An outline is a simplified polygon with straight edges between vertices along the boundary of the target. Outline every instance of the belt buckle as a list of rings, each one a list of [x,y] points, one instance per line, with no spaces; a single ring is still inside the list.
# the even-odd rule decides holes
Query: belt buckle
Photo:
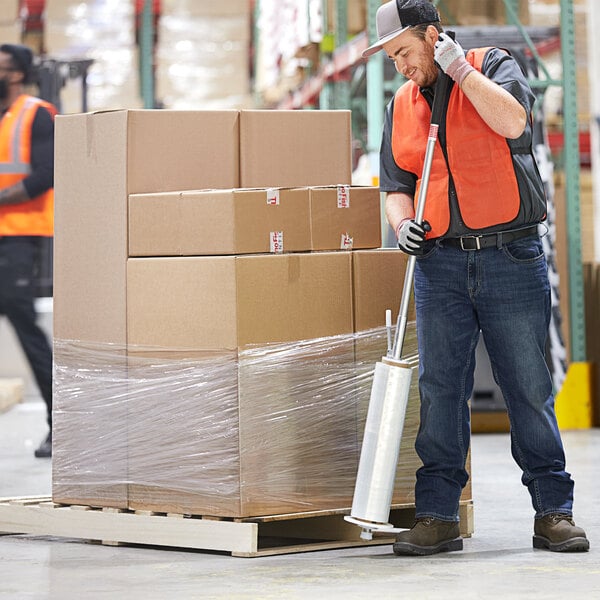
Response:
[[[460,246],[463,251],[468,251],[479,250],[481,249],[481,245],[480,241],[482,237],[483,236],[479,235],[477,236],[463,236],[459,238],[460,240]],[[475,248],[465,248],[464,245],[464,240],[475,240]]]

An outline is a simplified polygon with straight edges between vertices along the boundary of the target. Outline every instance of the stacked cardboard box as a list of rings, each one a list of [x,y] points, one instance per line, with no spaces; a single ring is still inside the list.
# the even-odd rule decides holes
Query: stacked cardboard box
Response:
[[[225,190],[207,190],[153,194],[134,194],[129,196],[129,256],[223,255],[237,254],[294,252],[379,247],[381,242],[379,193],[378,188],[341,186],[298,188],[241,188]]]
[[[373,365],[385,352],[384,309],[397,310],[405,260],[401,253],[386,250],[336,251],[271,253],[261,237],[244,229],[271,230],[267,188],[276,187],[295,215],[292,229],[304,245],[327,247],[324,225],[350,181],[349,112],[247,112],[116,111],[57,117],[55,280],[55,388],[53,498],[60,502],[236,517],[348,507],[351,503]],[[412,503],[414,474],[419,462],[412,448],[418,417],[418,392],[412,394],[394,502]],[[379,230],[379,214],[360,210],[364,230]],[[352,207],[355,190],[359,199],[365,188],[349,188]],[[240,188],[245,180],[262,189]],[[209,219],[214,230],[201,229]]]

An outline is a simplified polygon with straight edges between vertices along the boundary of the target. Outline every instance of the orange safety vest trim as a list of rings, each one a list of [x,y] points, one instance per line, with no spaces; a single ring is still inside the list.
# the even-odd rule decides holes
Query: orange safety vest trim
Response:
[[[519,215],[520,201],[519,188],[507,140],[490,129],[461,90],[456,84],[450,94],[446,119],[446,146],[448,161],[447,165],[438,139],[435,146],[424,214],[432,229],[426,237],[435,238],[445,235],[450,227],[449,184],[448,165],[453,178],[460,210],[465,225],[470,229],[477,230],[513,221]],[[399,167],[418,176],[415,201],[420,188],[431,115],[431,109],[415,83],[409,81],[397,91],[394,103],[392,139],[392,150],[394,158]],[[489,48],[481,48],[468,51],[467,59],[477,70],[481,71],[483,59]]]
[[[0,190],[9,187],[24,179],[31,171],[31,135],[33,121],[38,108],[43,105],[54,118],[57,111],[53,105],[32,96],[20,95],[0,120]],[[0,206],[0,236],[14,236],[18,235],[45,236],[53,236],[54,197],[53,188],[28,201],[18,204]]]

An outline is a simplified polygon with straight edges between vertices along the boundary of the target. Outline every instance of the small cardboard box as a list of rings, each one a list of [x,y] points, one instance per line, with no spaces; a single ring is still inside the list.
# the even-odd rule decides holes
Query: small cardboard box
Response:
[[[370,248],[379,248],[381,244],[381,224],[380,195],[378,187],[356,187],[340,185],[333,187],[310,187],[311,250],[344,250]]]
[[[213,190],[131,195],[129,199],[129,255],[133,257],[140,256],[179,256],[298,252],[310,250],[309,206],[309,193],[307,188],[287,189],[270,188],[266,189],[255,189]]]
[[[240,187],[289,187],[322,186],[343,184],[350,185],[352,176],[351,159],[351,111],[265,110],[242,110],[240,116]]]

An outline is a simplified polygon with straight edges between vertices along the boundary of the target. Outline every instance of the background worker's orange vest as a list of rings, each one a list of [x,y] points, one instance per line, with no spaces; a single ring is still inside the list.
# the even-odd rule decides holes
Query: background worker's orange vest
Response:
[[[455,85],[451,91],[446,118],[446,145],[448,160],[447,166],[439,140],[435,146],[424,217],[433,228],[426,237],[435,238],[445,235],[450,225],[449,188],[448,167],[452,174],[462,218],[466,226],[473,230],[479,230],[513,221],[519,214],[521,200],[510,149],[505,138],[495,133],[483,120],[459,87]],[[393,117],[392,148],[394,158],[399,167],[418,176],[415,202],[420,187],[431,114],[431,109],[416,85],[411,80],[400,88],[395,96]],[[468,51],[467,59],[479,72],[488,47]]]
[[[31,96],[21,94],[0,120],[0,190],[9,187],[24,179],[31,171],[31,134],[33,121],[39,106],[44,106],[54,118],[57,111],[51,104]],[[53,190],[51,189],[28,201],[18,204],[0,206],[0,236],[28,235],[35,236],[53,236]]]

